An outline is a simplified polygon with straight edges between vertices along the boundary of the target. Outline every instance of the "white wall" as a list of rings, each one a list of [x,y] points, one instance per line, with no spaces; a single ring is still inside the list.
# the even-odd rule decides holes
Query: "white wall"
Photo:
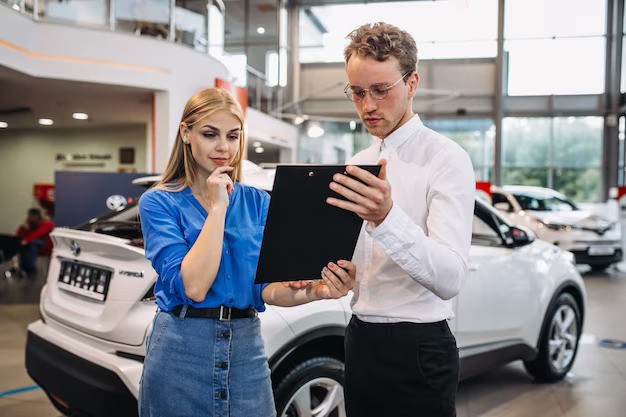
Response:
[[[196,52],[184,46],[145,36],[43,22],[35,22],[7,7],[0,7],[0,64],[20,72],[37,77],[146,88],[156,92],[156,172],[162,171],[166,164],[184,105],[191,94],[200,89],[214,86],[216,77],[228,79],[228,72],[224,65],[209,55]]]
[[[0,194],[1,198],[0,219],[0,233],[14,233],[18,225],[24,220],[27,209],[38,205],[32,194],[33,183],[54,183],[54,170],[79,171],[115,172],[122,168],[133,168],[138,172],[146,172],[146,126],[125,126],[112,128],[46,129],[47,128],[19,131],[0,130]],[[66,162],[56,160],[56,154],[111,155],[111,160],[102,160],[100,165],[78,167]],[[121,147],[135,147],[135,164],[119,165],[119,151]],[[96,163],[87,159],[88,163]]]

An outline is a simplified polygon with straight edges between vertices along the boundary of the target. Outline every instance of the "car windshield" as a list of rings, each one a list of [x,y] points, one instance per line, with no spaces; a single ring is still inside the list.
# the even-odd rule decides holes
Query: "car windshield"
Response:
[[[139,220],[138,205],[136,201],[129,204],[121,210],[109,212],[74,228],[80,230],[95,232],[132,240],[137,239],[142,239],[141,225]]]
[[[513,194],[523,210],[542,211],[557,211],[561,212],[578,210],[575,204],[559,197],[534,194]]]

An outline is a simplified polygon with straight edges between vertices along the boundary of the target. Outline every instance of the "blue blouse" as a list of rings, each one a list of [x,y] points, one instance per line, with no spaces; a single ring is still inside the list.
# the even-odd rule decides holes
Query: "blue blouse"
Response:
[[[139,202],[139,210],[145,245],[145,254],[158,274],[158,278],[154,290],[157,304],[161,310],[170,311],[178,305],[191,305],[195,307],[217,307],[221,305],[243,309],[253,307],[260,311],[264,311],[265,307],[261,297],[261,292],[268,284],[254,284],[254,280],[269,203],[269,195],[264,191],[235,182],[233,191],[229,196],[229,205],[226,212],[225,227],[220,266],[216,278],[205,299],[198,304],[186,296],[181,274],[181,262],[195,242],[207,218],[207,213],[188,187],[179,193],[153,189],[143,194]]]

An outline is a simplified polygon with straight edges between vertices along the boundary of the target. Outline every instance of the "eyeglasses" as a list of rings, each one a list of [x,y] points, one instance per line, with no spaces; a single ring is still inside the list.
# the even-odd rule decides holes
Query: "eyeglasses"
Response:
[[[371,85],[368,89],[363,89],[359,87],[352,87],[348,84],[344,89],[344,93],[348,99],[354,102],[358,102],[362,100],[365,96],[366,92],[369,92],[372,98],[378,100],[382,100],[387,97],[388,93],[391,89],[408,75],[412,73],[412,71],[407,71],[395,82],[390,86],[381,83]]]

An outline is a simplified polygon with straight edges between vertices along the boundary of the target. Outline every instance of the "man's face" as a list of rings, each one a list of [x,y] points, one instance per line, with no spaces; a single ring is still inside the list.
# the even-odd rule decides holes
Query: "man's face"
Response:
[[[406,77],[407,83],[403,79],[387,91],[387,96],[381,100],[373,99],[368,91],[360,101],[354,103],[358,114],[370,134],[383,139],[407,121],[413,116],[412,107],[412,101],[418,81],[417,73],[414,72]],[[346,66],[347,75],[350,87],[364,89],[369,89],[373,84],[391,86],[403,75],[398,59],[391,57],[382,63],[370,57],[364,58],[352,55]]]

